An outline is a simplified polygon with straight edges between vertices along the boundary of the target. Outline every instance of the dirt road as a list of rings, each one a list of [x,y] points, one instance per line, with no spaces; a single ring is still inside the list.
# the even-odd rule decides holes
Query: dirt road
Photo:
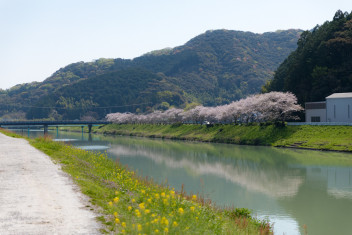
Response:
[[[97,215],[90,210],[88,199],[79,192],[78,188],[66,174],[61,171],[59,166],[54,164],[48,156],[29,145],[26,140],[8,137],[0,133],[0,234],[99,234],[100,225],[95,218]]]

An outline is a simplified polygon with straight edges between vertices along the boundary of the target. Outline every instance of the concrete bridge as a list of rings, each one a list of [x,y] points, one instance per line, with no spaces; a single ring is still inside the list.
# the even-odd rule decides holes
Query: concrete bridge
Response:
[[[95,125],[102,125],[109,124],[112,122],[102,121],[0,121],[0,127],[4,126],[19,127],[25,127],[42,126],[44,129],[44,134],[48,134],[48,127],[51,126],[56,126],[57,128],[60,126],[82,126],[82,132],[84,126],[88,126],[89,133],[91,133],[92,126]]]

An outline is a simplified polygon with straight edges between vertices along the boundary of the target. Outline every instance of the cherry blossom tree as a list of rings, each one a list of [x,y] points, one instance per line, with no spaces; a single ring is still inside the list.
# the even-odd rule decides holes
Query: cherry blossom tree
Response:
[[[183,111],[182,109],[172,108],[163,112],[158,110],[148,114],[118,113],[111,113],[106,116],[107,120],[111,122],[120,124],[133,123],[144,124],[148,123],[153,124],[169,124],[178,122],[189,123],[196,123],[201,124],[205,122],[216,123],[244,123],[257,122],[280,121],[285,121],[289,119],[298,119],[297,112],[304,110],[301,106],[297,104],[297,99],[294,94],[287,92],[271,92],[269,93],[253,95],[246,98],[230,103],[230,104],[212,107],[197,106],[187,111]]]

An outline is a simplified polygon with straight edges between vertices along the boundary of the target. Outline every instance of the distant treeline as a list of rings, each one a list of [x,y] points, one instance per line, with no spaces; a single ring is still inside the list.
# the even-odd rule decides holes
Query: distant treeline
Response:
[[[352,13],[343,12],[339,10],[336,13],[332,21],[328,21],[321,25],[317,25],[313,30],[303,32],[298,42],[298,48],[288,56],[288,57],[280,66],[275,73],[274,77],[263,89],[264,92],[271,91],[289,91],[295,94],[301,104],[308,101],[319,101],[323,100],[330,94],[338,92],[352,92]]]

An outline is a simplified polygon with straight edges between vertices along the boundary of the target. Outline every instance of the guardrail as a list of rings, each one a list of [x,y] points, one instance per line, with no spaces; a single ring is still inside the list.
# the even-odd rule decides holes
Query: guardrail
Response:
[[[287,122],[287,125],[296,126],[303,125],[326,126],[352,126],[352,123],[344,122]]]

